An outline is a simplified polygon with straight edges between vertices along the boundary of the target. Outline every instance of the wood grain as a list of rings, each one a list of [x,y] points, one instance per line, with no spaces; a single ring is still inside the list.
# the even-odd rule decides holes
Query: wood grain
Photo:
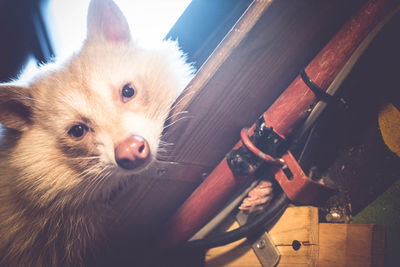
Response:
[[[207,251],[205,257],[205,267],[218,267],[222,266],[233,267],[257,267],[262,266],[247,240],[246,239],[242,239],[235,242],[229,244],[225,246],[219,247],[214,248]],[[228,230],[233,230],[239,227],[238,222],[229,222],[232,223]]]
[[[269,232],[270,236],[277,247],[281,255],[281,258],[278,266],[282,267],[297,266],[317,266],[319,249],[318,231],[319,231],[318,209],[310,206],[306,206],[302,207],[289,207],[282,216],[279,221]],[[302,246],[297,250],[295,250],[292,245],[295,240],[300,242]]]
[[[350,266],[354,267],[377,266],[384,266],[384,228],[376,225],[364,224],[337,224],[321,223],[319,233],[320,250],[319,259],[319,266],[324,267],[333,267]]]
[[[208,58],[192,81],[187,86],[184,93],[178,100],[179,105],[176,105],[172,112],[175,116],[175,120],[178,113],[186,109],[188,105],[196,96],[200,92],[199,89],[205,86],[207,83],[231,54],[257,22],[266,9],[272,4],[273,0],[265,0],[263,1],[253,1],[247,10],[233,28],[227,35],[221,43],[215,50],[212,57]]]
[[[319,249],[318,244],[318,209],[310,206],[302,207],[289,207],[278,221],[269,232],[270,237],[279,251],[281,256],[278,267],[305,266],[317,266],[318,260],[318,253]],[[221,266],[239,267],[243,266],[254,267],[258,267],[262,266],[246,240],[243,239],[222,247],[213,248],[207,251],[206,256],[206,267]],[[299,250],[294,250],[292,244],[295,239],[303,243]],[[229,230],[235,229],[238,225],[229,221],[225,223],[231,223]]]

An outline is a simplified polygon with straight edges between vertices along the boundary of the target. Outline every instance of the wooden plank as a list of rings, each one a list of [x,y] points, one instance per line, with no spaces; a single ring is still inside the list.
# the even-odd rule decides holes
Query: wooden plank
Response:
[[[331,267],[349,266],[353,267],[378,266],[383,266],[384,244],[384,228],[376,225],[364,224],[337,224],[321,223],[319,230],[319,242],[320,246],[319,261],[319,266],[324,267]]]
[[[277,224],[269,231],[270,236],[277,247],[281,255],[281,258],[278,266],[282,267],[297,266],[317,266],[319,244],[318,237],[318,209],[310,206],[305,206],[303,207],[289,207],[284,213]],[[294,250],[293,243],[293,242],[299,241],[301,245],[298,250]]]
[[[196,94],[200,88],[204,87],[213,76],[232,53],[235,49],[259,20],[261,16],[273,2],[273,0],[266,0],[264,1],[253,1],[247,10],[233,28],[227,35],[222,42],[215,50],[212,57],[208,58],[196,76],[187,87],[184,94],[190,97],[181,97],[178,104],[173,111],[173,114],[177,114],[185,109],[194,97],[192,94]]]
[[[268,233],[281,254],[280,262],[277,266],[281,267],[298,266],[317,266],[318,256],[318,209],[310,206],[302,207],[288,207],[276,224],[272,228]],[[262,266],[250,246],[245,239],[243,239],[222,247],[219,247],[208,250],[206,254],[206,267],[221,266],[239,267],[243,266],[254,267]],[[292,243],[296,240],[302,244],[298,250],[293,249]],[[234,223],[230,226],[229,230],[237,228],[238,224]]]
[[[261,265],[257,257],[253,251],[250,245],[246,239],[242,239],[237,241],[221,247],[212,248],[206,252],[205,261],[205,267],[218,267],[222,266],[231,267],[260,267]],[[233,230],[239,227],[238,223],[230,221],[232,223],[228,230]]]

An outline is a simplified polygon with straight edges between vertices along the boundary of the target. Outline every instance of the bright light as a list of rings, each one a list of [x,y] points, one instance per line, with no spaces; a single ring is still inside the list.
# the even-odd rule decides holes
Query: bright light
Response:
[[[192,0],[115,0],[127,19],[134,39],[138,40],[141,44],[150,46],[151,44],[164,38],[168,32]],[[89,0],[51,0],[45,11],[47,15],[47,23],[51,34],[51,38],[57,56],[65,56],[80,47],[86,35],[86,17]]]
[[[149,43],[163,39],[192,0],[115,0],[125,15],[131,28],[134,38],[144,42]]]

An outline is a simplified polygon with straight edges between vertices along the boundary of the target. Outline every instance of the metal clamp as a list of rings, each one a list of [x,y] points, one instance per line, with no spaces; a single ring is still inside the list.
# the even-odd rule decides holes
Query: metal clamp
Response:
[[[301,167],[289,150],[285,148],[285,139],[278,135],[272,128],[267,126],[262,115],[257,121],[254,127],[249,130],[245,129],[241,129],[241,140],[243,145],[238,147],[230,152],[227,156],[227,161],[229,166],[233,173],[240,176],[245,176],[250,175],[256,171],[260,166],[266,162],[272,165],[275,178],[290,200],[306,204],[321,205],[336,191],[331,188],[312,180],[306,176]]]
[[[342,98],[338,98],[337,96],[329,94],[328,92],[324,90],[312,81],[305,71],[305,69],[303,69],[299,74],[301,78],[303,81],[307,86],[316,96],[318,98],[322,101],[328,103],[336,103],[338,107],[344,108],[348,104]]]
[[[241,134],[242,145],[233,149],[226,157],[229,166],[233,173],[240,176],[244,176],[252,174],[259,166],[265,162],[272,163],[276,165],[283,165],[283,161],[279,157],[282,146],[285,140],[276,133],[272,128],[267,126],[262,115],[255,124],[255,126],[248,130],[246,129],[242,129]]]
[[[285,193],[290,200],[306,204],[319,205],[323,204],[332,194],[336,192],[334,189],[312,180],[306,176],[301,167],[289,150],[282,157],[285,163],[285,165],[281,168],[275,168],[274,171],[275,178],[278,182]]]
[[[264,161],[268,163],[275,164],[282,166],[284,163],[285,162],[281,159],[274,158],[271,156],[265,153],[259,149],[253,144],[248,136],[248,130],[244,128],[241,131],[241,140],[244,145],[254,154]]]

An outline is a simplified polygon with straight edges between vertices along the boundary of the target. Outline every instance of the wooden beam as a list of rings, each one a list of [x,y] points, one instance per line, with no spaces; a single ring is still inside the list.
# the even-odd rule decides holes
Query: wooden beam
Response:
[[[319,229],[318,208],[309,206],[305,206],[303,207],[289,207],[282,216],[279,221],[269,232],[271,238],[281,254],[281,258],[278,267],[301,266],[317,266],[319,249],[318,233]]]

